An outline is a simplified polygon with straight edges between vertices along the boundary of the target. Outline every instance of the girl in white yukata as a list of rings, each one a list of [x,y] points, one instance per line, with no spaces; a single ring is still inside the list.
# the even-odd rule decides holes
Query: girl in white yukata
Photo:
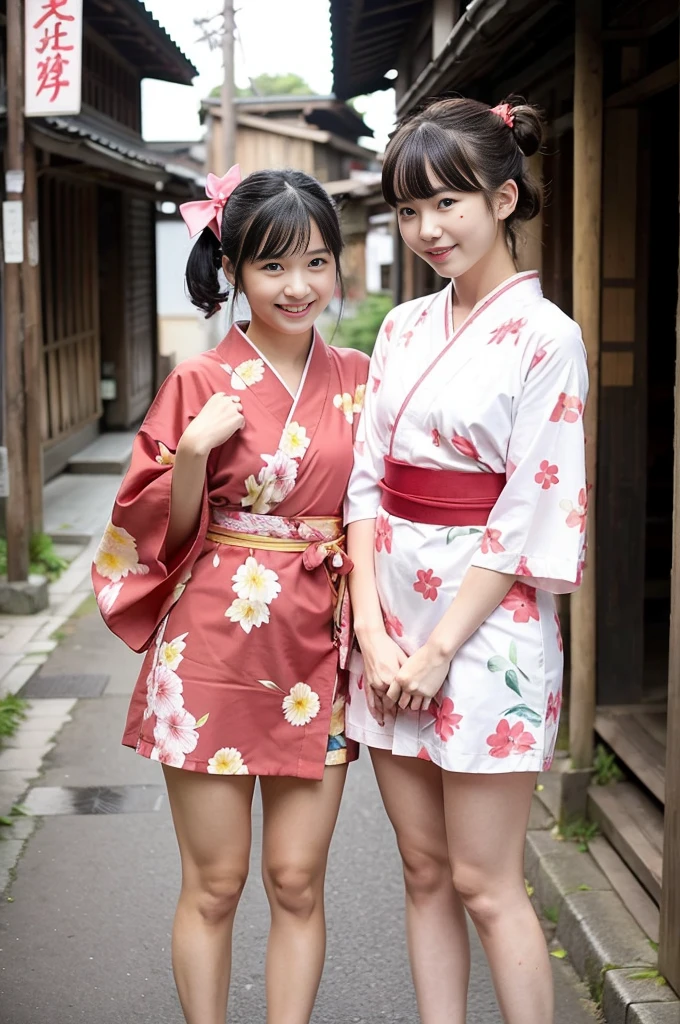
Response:
[[[549,1024],[553,1019],[552,980],[545,940],[525,890],[522,855],[536,773],[549,767],[555,746],[561,699],[563,649],[553,595],[577,589],[584,566],[586,505],[583,412],[587,391],[586,357],[579,327],[542,295],[538,273],[515,270],[516,227],[540,211],[540,189],[529,175],[526,158],[540,148],[540,118],[530,106],[505,104],[492,109],[477,101],[446,98],[400,124],[387,149],[382,184],[407,246],[451,283],[438,293],[406,302],[388,314],[375,345],[346,509],[349,551],[355,567],[350,583],[358,644],[351,666],[347,735],[368,745],[402,857],[406,885],[408,946],[422,1024],[464,1024],[470,959],[464,910],[469,912],[486,951],[505,1024]]]

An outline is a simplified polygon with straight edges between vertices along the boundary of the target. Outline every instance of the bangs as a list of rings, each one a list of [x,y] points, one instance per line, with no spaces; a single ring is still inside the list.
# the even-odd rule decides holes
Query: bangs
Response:
[[[394,137],[388,146],[383,167],[382,186],[386,202],[394,208],[402,201],[431,199],[442,187],[459,192],[485,191],[484,185],[477,178],[464,147],[455,133],[444,130],[432,122],[425,122],[414,128],[406,124]]]
[[[338,246],[337,229],[333,223],[333,214],[323,203],[308,195],[304,196],[292,189],[287,189],[264,203],[253,218],[246,233],[239,262],[245,261],[256,262],[282,259],[287,256],[299,255],[305,252],[309,244],[312,220],[316,222],[325,246],[337,259],[339,255],[337,251]]]

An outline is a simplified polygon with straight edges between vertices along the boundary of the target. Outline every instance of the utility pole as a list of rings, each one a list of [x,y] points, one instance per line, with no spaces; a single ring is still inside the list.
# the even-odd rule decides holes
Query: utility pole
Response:
[[[233,0],[224,0],[222,44],[224,76],[221,93],[221,113],[225,162],[225,171],[236,163],[236,115],[234,103],[235,94],[234,89],[234,53],[235,33],[234,4]]]
[[[13,0],[7,6],[6,25],[7,127],[6,162],[6,201],[3,207],[3,218],[5,225],[4,268],[4,365],[5,441],[7,448],[9,491],[6,503],[7,575],[9,583],[25,581],[28,576],[29,561],[28,510],[25,453],[26,422],[24,377],[23,373],[24,343],[22,273],[23,249],[24,128],[23,65],[24,54],[23,35],[24,0]],[[7,225],[12,222],[12,238],[8,237]]]

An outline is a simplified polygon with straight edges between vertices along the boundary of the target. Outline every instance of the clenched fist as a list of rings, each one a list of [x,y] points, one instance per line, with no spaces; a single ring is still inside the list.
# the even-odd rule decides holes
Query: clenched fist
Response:
[[[217,392],[210,397],[198,414],[186,428],[181,438],[180,445],[198,454],[207,456],[212,449],[223,444],[245,425],[241,401],[238,397],[221,392]]]

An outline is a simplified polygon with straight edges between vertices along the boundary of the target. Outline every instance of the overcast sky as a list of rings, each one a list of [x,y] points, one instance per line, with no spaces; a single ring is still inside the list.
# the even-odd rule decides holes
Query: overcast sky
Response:
[[[328,0],[236,0],[236,22],[240,41],[236,47],[236,84],[247,87],[249,76],[295,72],[301,75],[318,94],[329,94],[332,90],[332,58]],[[198,69],[199,73],[192,88],[147,80],[143,86],[143,131],[147,140],[184,140],[200,138],[202,133],[198,118],[199,103],[221,80],[221,53],[210,49],[207,42],[198,42],[201,33],[193,18],[212,15],[222,8],[220,0],[144,0],[146,6]],[[357,107],[365,113],[365,120],[374,131],[380,148],[384,148],[393,118],[394,96],[390,90],[357,101]]]

